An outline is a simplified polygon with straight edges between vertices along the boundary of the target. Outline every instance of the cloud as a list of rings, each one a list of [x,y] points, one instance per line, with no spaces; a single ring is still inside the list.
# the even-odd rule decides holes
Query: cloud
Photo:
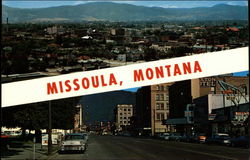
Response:
[[[98,2],[96,1],[78,1],[74,2],[74,5],[76,5],[88,3],[93,2]]]
[[[248,6],[248,2],[246,1],[230,1],[226,3],[229,5],[235,5]]]
[[[160,5],[162,6],[156,5],[151,5],[148,7],[155,7],[168,8],[179,8],[179,7],[175,5],[170,5],[166,4],[164,5]]]

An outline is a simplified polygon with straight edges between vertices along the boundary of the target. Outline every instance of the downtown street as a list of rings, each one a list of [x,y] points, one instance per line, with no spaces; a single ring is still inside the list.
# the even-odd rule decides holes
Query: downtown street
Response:
[[[143,138],[128,137],[116,136],[108,136],[90,135],[87,150],[83,153],[68,153],[60,154],[57,152],[48,157],[45,155],[35,158],[38,159],[45,159],[78,160],[119,160],[117,159],[126,160],[249,160],[250,156],[249,153],[249,149],[238,148],[234,148],[226,146],[210,145],[205,144],[189,143],[171,141],[167,141],[155,139]],[[5,160],[16,159],[20,159],[20,154],[24,155],[27,150],[23,150],[16,155],[0,157]],[[22,156],[21,160],[22,159],[32,159],[27,152],[27,157]]]

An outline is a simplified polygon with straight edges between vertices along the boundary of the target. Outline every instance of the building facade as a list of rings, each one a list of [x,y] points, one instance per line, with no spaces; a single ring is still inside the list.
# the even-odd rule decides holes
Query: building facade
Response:
[[[115,110],[116,114],[115,118],[116,116],[116,127],[117,131],[121,131],[125,129],[126,127],[131,125],[131,118],[133,115],[133,105],[130,105],[124,104],[122,105],[117,105],[117,106]]]
[[[137,92],[136,101],[136,118],[137,127],[139,131],[140,134],[150,135],[154,136],[156,134],[160,133],[169,132],[170,130],[170,126],[164,125],[163,124],[163,120],[168,118],[169,116],[169,86],[173,83],[167,83],[163,84],[148,86],[140,88]]]
[[[236,106],[245,103],[249,103],[249,77],[239,77],[228,75],[223,76],[211,77],[196,79],[189,80],[177,82],[172,85],[169,90],[170,104],[170,118],[163,122],[167,125],[174,126],[175,130],[182,133],[189,134],[193,132],[203,133],[207,133],[212,130],[209,127],[209,120],[212,116],[216,116],[211,114],[212,110],[229,106]],[[192,104],[192,110],[188,109],[188,105]],[[187,121],[188,119],[192,119],[192,121]]]

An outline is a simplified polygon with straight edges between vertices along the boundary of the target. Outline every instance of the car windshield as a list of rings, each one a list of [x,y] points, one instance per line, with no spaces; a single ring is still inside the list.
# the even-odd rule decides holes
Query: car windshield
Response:
[[[65,140],[80,140],[84,139],[84,135],[66,135]]]
[[[230,139],[230,137],[226,135],[221,135],[220,138],[223,139]]]

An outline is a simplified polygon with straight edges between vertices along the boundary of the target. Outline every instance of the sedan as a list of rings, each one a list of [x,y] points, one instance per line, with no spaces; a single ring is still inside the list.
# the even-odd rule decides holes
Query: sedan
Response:
[[[62,141],[62,145],[60,150],[59,152],[61,153],[67,151],[75,151],[84,152],[86,150],[87,144],[87,140],[86,136],[82,133],[72,133],[70,134],[66,134],[64,140]]]

